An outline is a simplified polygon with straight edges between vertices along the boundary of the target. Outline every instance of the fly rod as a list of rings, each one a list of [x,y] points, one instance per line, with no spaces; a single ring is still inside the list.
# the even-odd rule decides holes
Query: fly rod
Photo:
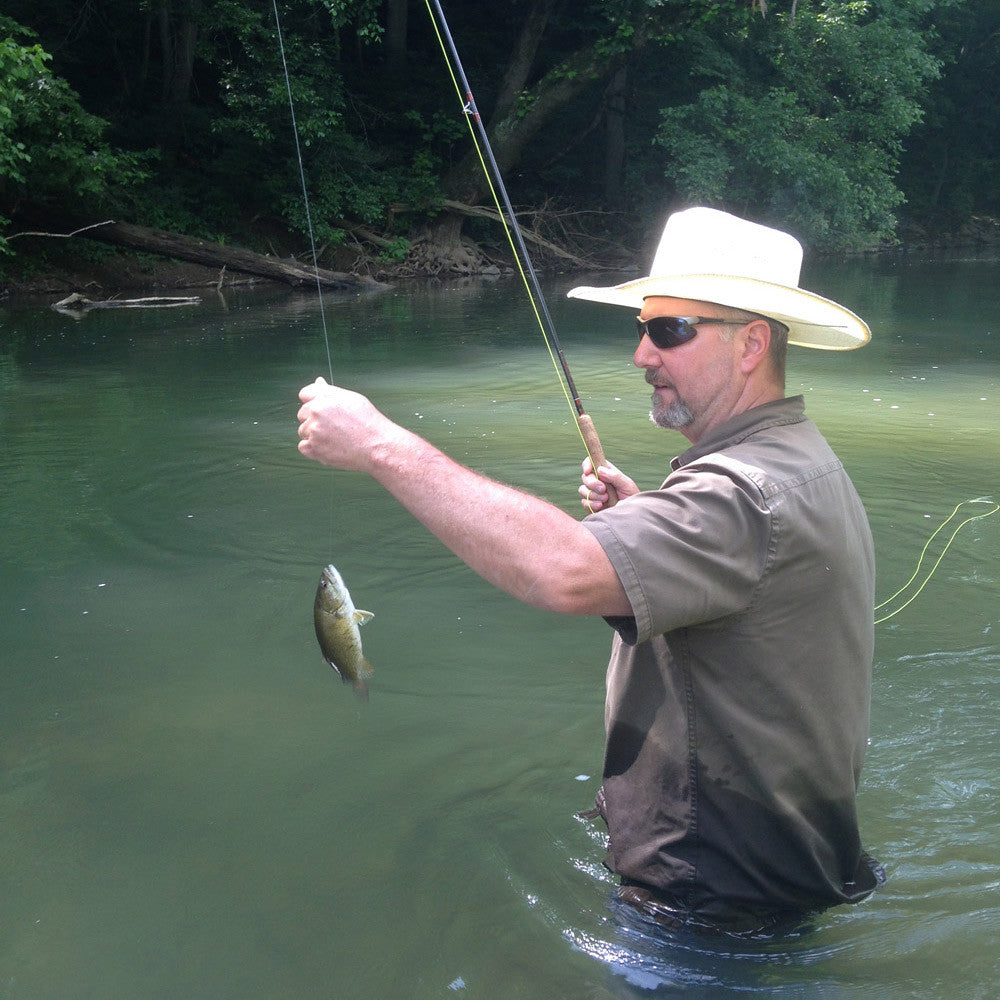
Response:
[[[504,182],[483,122],[479,113],[455,43],[439,0],[425,0],[465,115],[489,186],[537,320],[558,374],[560,370],[565,381],[564,390],[575,412],[576,422],[595,470],[606,462],[602,447],[592,420],[585,410],[570,371],[515,214],[510,202]],[[619,498],[609,483],[606,506],[612,506]]]

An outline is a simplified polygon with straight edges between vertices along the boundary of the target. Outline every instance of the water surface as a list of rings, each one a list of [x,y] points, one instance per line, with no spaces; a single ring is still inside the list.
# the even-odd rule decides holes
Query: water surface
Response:
[[[993,997],[1000,965],[998,750],[1000,514],[963,527],[915,603],[878,627],[871,745],[860,801],[864,838],[891,875],[887,888],[864,906],[828,911],[809,932],[765,943],[661,940],[609,908],[600,826],[578,818],[599,785],[608,630],[602,622],[561,618],[526,608],[480,581],[368,479],[319,468],[296,453],[296,391],[328,366],[317,304],[311,296],[259,291],[207,297],[194,309],[93,312],[77,321],[37,304],[0,312],[0,651],[0,998],[102,998],[503,997],[564,998],[661,994],[871,998]],[[815,266],[803,283],[853,307],[873,325],[873,344],[845,355],[792,349],[788,380],[851,471],[873,522],[882,598],[909,578],[928,538],[961,501],[998,495],[1000,263],[911,257]],[[577,511],[580,441],[519,287],[506,280],[399,287],[381,296],[326,298],[333,375],[465,463]],[[631,319],[619,310],[563,299],[576,278],[548,282],[549,301],[581,393],[612,460],[649,486],[686,442],[648,423],[648,387],[631,364]],[[376,673],[365,705],[322,664],[311,628],[311,600],[322,564],[339,566],[358,605],[376,613],[363,638]],[[925,569],[941,554],[950,527],[929,546]]]

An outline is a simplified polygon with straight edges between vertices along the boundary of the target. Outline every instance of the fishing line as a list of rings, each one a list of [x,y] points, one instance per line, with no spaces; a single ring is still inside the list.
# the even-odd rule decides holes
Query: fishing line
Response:
[[[305,213],[319,305],[321,322],[331,383],[334,381],[332,358],[321,282],[319,272],[318,258],[303,160],[291,86],[290,75],[286,58],[277,0],[272,0],[273,10],[288,102],[297,159]]]
[[[876,613],[884,608],[906,591],[917,577],[929,548],[934,539],[958,513],[965,504],[987,503],[992,505],[992,509],[984,513],[971,516],[960,522],[951,534],[937,559],[919,586],[908,599],[893,612],[875,620],[874,624],[878,625],[893,617],[913,602],[931,579],[958,533],[966,524],[996,514],[1000,509],[1000,505],[990,498],[983,497],[960,502],[949,516],[930,536],[923,548],[913,573],[903,586],[874,609]]]
[[[295,147],[314,274],[322,329],[331,385],[335,381],[333,372],[332,355],[321,280],[319,272],[318,257],[299,133],[295,111],[289,71],[285,51],[277,0],[272,0],[272,4],[288,102]],[[330,489],[329,534],[331,545],[335,534],[336,495],[332,478]]]
[[[591,418],[586,413],[571,374],[515,214],[510,202],[501,174],[441,5],[437,0],[424,0],[450,76],[462,106],[473,144],[542,336],[585,448],[595,469],[606,462]],[[609,499],[615,498],[613,490],[609,485]]]

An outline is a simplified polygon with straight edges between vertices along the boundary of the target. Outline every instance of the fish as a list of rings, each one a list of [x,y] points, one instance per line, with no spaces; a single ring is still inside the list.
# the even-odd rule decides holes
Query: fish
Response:
[[[368,695],[367,679],[373,674],[373,667],[363,654],[359,627],[374,618],[373,612],[356,609],[347,587],[335,566],[331,564],[322,569],[314,603],[314,620],[316,635],[324,659],[346,683],[350,683],[359,697],[367,701]]]

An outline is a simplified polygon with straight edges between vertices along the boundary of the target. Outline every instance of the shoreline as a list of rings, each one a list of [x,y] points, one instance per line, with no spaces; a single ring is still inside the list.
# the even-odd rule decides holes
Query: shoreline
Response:
[[[0,305],[52,296],[54,302],[74,292],[96,300],[147,294],[164,295],[191,289],[278,288],[294,289],[294,285],[271,279],[150,254],[117,250],[94,251],[93,247],[49,247],[42,253],[20,253],[8,262],[5,275],[0,276]],[[951,255],[958,252],[1000,255],[1000,220],[984,217],[971,220],[954,233],[932,235],[917,227],[902,227],[899,244],[846,254],[850,257],[888,257],[921,253]],[[403,265],[394,266],[383,261],[372,260],[355,274],[390,283],[419,278]],[[493,266],[481,276],[497,275],[497,268]],[[472,277],[476,275],[457,274],[436,277]]]

